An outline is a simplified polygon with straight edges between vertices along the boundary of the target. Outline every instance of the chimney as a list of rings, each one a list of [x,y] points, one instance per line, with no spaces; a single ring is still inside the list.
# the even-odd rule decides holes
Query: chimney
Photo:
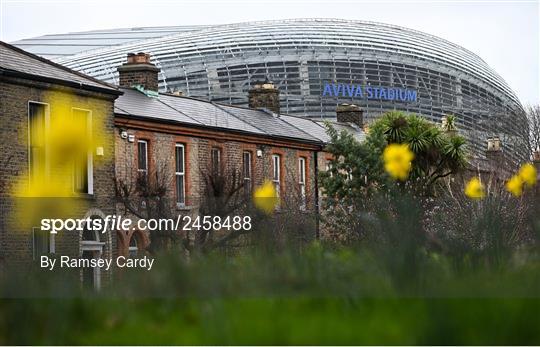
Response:
[[[358,105],[350,104],[339,104],[336,110],[337,121],[344,123],[353,123],[357,125],[360,129],[364,129],[363,115],[363,111]]]
[[[538,150],[533,152],[533,162],[536,164],[540,165],[540,150]]]
[[[128,53],[127,58],[127,62],[117,68],[119,75],[119,85],[122,87],[132,87],[137,85],[141,86],[146,90],[158,92],[158,73],[160,70],[155,65],[150,62],[150,54],[141,52],[136,54],[132,53]]]
[[[253,88],[249,90],[248,98],[249,100],[249,107],[254,109],[261,108],[265,108],[277,114],[280,114],[279,89],[270,81],[267,80],[263,82],[256,82],[253,86]]]
[[[486,157],[489,171],[495,174],[500,173],[504,166],[503,159],[501,144],[499,137],[493,137],[487,139],[487,144]]]
[[[500,137],[494,137],[492,138],[488,138],[487,141],[487,151],[488,153],[492,152],[492,153],[501,151],[501,142],[499,138]]]

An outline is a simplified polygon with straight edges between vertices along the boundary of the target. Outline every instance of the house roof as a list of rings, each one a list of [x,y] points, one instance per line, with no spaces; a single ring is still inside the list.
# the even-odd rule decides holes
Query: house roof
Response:
[[[109,84],[75,71],[46,59],[25,51],[1,41],[0,42],[0,75],[12,76],[44,81],[72,87],[103,92],[113,94],[121,94],[115,86]]]
[[[150,120],[169,122],[175,122],[186,125],[220,130],[240,132],[253,135],[285,139],[296,141],[323,144],[330,141],[322,121],[316,121],[306,118],[288,115],[279,115],[267,110],[246,108],[221,104],[189,97],[161,93],[154,97],[148,96],[142,91],[123,87],[119,89],[124,93],[115,101],[115,114],[126,117],[143,118]],[[333,122],[337,129],[350,131],[358,139],[364,139],[363,130],[346,123]]]

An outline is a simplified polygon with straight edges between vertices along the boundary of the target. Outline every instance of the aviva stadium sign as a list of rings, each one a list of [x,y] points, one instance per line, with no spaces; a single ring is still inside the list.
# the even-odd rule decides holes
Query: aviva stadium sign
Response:
[[[375,100],[383,100],[405,102],[417,102],[417,91],[412,89],[407,89],[390,87],[374,86],[366,86],[354,84],[325,83],[322,95],[324,97],[345,97]]]

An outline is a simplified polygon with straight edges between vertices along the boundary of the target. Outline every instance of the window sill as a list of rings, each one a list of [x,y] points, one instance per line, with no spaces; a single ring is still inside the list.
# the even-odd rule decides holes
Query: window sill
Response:
[[[78,194],[74,197],[76,198],[84,200],[95,200],[95,196],[94,194],[84,193],[76,193]]]
[[[190,211],[196,208],[194,206],[182,205],[176,205],[176,210],[179,211]]]

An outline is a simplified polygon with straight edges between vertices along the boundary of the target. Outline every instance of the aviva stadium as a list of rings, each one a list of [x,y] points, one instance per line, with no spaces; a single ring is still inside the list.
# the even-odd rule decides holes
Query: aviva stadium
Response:
[[[83,32],[44,36],[18,41],[14,45],[110,83],[118,83],[117,67],[125,61],[127,53],[145,52],[151,54],[152,62],[160,68],[159,83],[161,91],[179,91],[189,96],[207,99],[217,102],[247,106],[248,91],[255,82],[270,79],[280,90],[281,111],[285,113],[320,118],[335,117],[336,105],[343,103],[353,103],[362,106],[368,121],[388,110],[400,110],[417,113],[435,122],[440,122],[443,116],[451,114],[457,117],[458,125],[471,141],[473,153],[483,156],[488,138],[498,136],[506,152],[515,153],[526,123],[520,101],[504,80],[478,56],[464,48],[435,36],[402,27],[372,22],[329,19],[299,19],[206,26],[164,27],[138,28]]]

